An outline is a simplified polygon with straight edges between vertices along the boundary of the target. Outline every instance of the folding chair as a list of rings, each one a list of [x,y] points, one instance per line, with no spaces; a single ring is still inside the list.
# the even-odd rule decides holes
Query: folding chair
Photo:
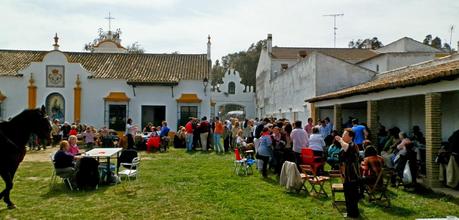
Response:
[[[390,182],[391,176],[393,175],[393,171],[392,171],[388,169],[384,169],[379,172],[379,173],[376,180],[373,184],[365,184],[365,191],[368,195],[368,201],[371,202],[376,201],[383,202],[387,202],[387,206],[385,207],[390,207],[390,198],[387,194],[388,189],[387,189]]]
[[[316,161],[317,158],[321,158],[313,155],[315,154],[311,148],[303,148],[301,151],[302,163],[305,164],[310,165],[314,170],[316,173],[318,168],[323,167],[326,161]]]
[[[311,165],[300,165],[301,168],[303,172],[306,176],[306,180],[311,186],[311,190],[308,191],[312,192],[312,191],[317,195],[323,195],[328,198],[328,196],[324,189],[324,185],[330,178],[326,176],[317,176],[316,171]],[[316,186],[320,186],[318,190],[317,191]]]
[[[343,184],[344,180],[343,176],[340,170],[330,170],[329,172],[330,182],[332,197],[332,203],[337,209],[338,207],[338,203],[342,203],[341,204],[345,203],[345,200],[336,200],[336,195],[337,193],[341,193],[343,196],[344,198],[344,188]],[[338,183],[333,183],[334,178],[339,180]]]
[[[234,168],[234,173],[237,175],[243,174],[248,175],[248,169],[247,160],[246,158],[242,158],[239,152],[238,148],[235,148],[234,153],[235,153]],[[251,169],[251,166],[250,167]]]
[[[52,190],[54,189],[54,185],[58,176],[59,177],[62,179],[63,183],[68,185],[71,191],[73,191],[73,187],[71,181],[71,179],[67,177],[62,177],[56,174],[56,170],[54,166],[54,157],[55,153],[51,153],[49,156],[53,166],[52,167],[52,174],[49,187],[51,191]]]
[[[121,167],[125,167],[126,166],[130,168],[126,168],[118,172],[118,174],[120,178],[124,176],[127,178],[128,182],[130,182],[131,178],[137,178],[139,172],[140,158],[138,157],[133,158],[133,159],[131,163],[120,163]]]

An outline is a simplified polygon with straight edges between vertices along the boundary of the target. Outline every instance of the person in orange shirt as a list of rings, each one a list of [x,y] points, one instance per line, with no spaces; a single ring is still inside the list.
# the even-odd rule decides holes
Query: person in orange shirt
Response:
[[[224,130],[222,122],[219,119],[219,117],[216,117],[215,120],[214,138],[214,149],[216,153],[223,153],[225,152],[223,147],[221,143],[221,135],[223,134]]]

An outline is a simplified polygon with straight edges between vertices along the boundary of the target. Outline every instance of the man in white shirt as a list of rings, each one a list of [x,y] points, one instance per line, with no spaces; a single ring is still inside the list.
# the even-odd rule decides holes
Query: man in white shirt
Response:
[[[308,142],[308,136],[306,132],[302,127],[301,121],[295,121],[294,126],[294,128],[291,133],[290,136],[292,140],[293,144],[293,150],[295,157],[295,161],[300,171],[299,165],[300,165],[302,161],[301,154],[302,149],[308,147],[309,143]]]

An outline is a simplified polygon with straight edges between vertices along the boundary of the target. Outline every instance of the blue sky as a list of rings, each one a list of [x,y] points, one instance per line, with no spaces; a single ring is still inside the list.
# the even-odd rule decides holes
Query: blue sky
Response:
[[[205,53],[208,33],[212,38],[212,60],[218,59],[225,54],[247,49],[250,44],[266,38],[267,33],[273,33],[273,46],[333,47],[333,19],[322,15],[336,13],[344,13],[343,17],[338,17],[337,47],[347,47],[348,42],[359,38],[378,37],[385,45],[406,35],[422,42],[426,34],[438,36],[444,41],[449,42],[449,27],[454,24],[456,29],[453,33],[453,47],[457,48],[459,37],[459,0],[406,0],[402,1],[390,0],[323,0],[319,1],[303,0],[234,0],[230,1],[178,0],[78,0],[69,1],[49,0],[35,1],[27,0],[0,0],[0,49],[52,50],[52,38],[55,32],[60,36],[61,51],[82,51],[83,45],[96,37],[98,28],[108,29],[107,17],[109,10],[115,19],[112,26],[123,30],[122,39],[125,46],[137,41],[149,53],[168,53],[176,51],[183,53]]]

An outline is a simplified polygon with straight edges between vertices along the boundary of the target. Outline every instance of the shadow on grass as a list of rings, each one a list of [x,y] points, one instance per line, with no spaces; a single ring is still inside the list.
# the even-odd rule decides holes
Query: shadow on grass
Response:
[[[405,188],[401,187],[395,190],[400,191],[402,191],[408,194],[419,195],[425,198],[431,199],[435,199],[445,201],[451,202],[457,205],[459,205],[459,199],[452,197],[452,196],[441,193],[436,193],[430,189],[426,188],[419,184],[412,188]]]
[[[40,196],[44,198],[45,199],[47,199],[55,197],[62,195],[66,195],[70,197],[81,197],[90,196],[90,195],[102,193],[108,189],[109,185],[99,185],[98,189],[92,190],[77,190],[75,189],[72,191],[66,186],[62,183],[63,184],[55,184],[55,185],[51,190],[48,186],[48,191]]]
[[[383,210],[384,212],[394,216],[406,217],[411,216],[414,214],[416,214],[414,211],[404,207],[398,206],[391,204],[391,206],[389,207],[387,207],[383,204],[377,203],[373,203],[375,202],[370,203],[366,201],[367,202],[361,203],[359,203],[366,207],[371,208],[379,208]]]

